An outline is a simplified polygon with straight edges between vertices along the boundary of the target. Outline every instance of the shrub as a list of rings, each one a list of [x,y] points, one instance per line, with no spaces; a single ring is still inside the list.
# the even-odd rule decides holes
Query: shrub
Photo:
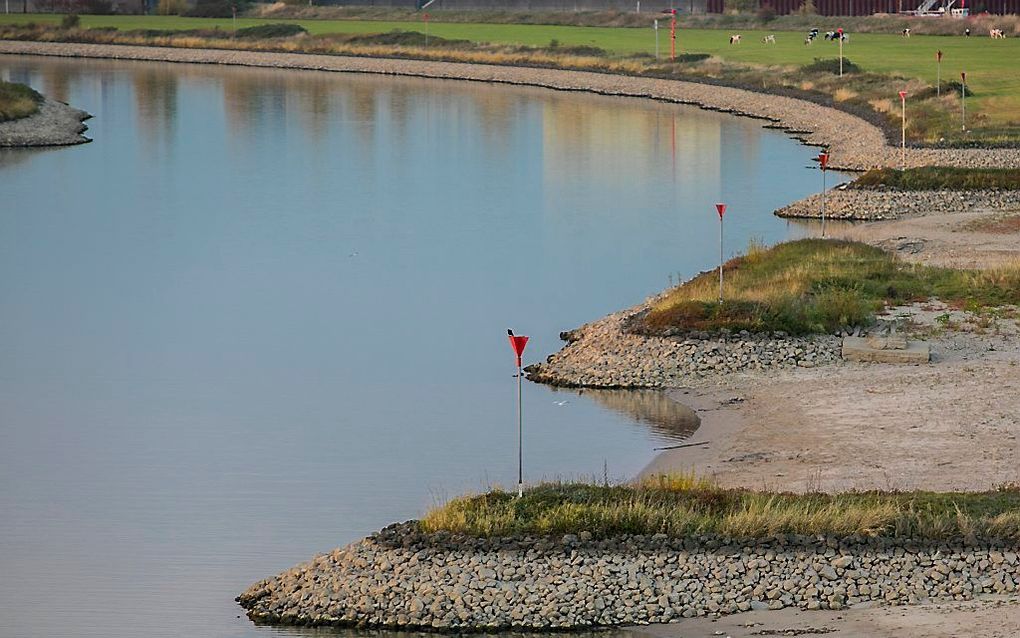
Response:
[[[815,6],[814,0],[805,0],[798,9],[796,13],[803,16],[813,16],[817,14],[816,4]]]
[[[777,16],[776,12],[769,4],[763,4],[758,10],[756,14],[757,19],[766,23],[775,20]]]
[[[239,14],[247,8],[247,4],[243,2],[232,2],[228,0],[199,0],[195,6],[185,11],[181,15],[188,17],[227,18],[232,17],[235,7]]]
[[[18,119],[29,116],[37,111],[39,104],[43,102],[43,97],[37,92],[25,85],[0,81],[0,122]]]
[[[810,72],[829,73],[838,75],[840,71],[840,62],[838,58],[825,59],[815,58],[813,62],[802,67],[803,71]],[[848,58],[844,57],[842,62],[843,74],[858,73],[862,70]]]
[[[62,19],[60,25],[62,29],[74,29],[80,27],[80,17],[76,14],[66,14]]]
[[[157,7],[157,13],[164,16],[173,15],[181,15],[187,12],[188,8],[187,0],[159,0]]]
[[[867,172],[852,183],[850,188],[867,188],[884,187],[902,190],[970,190],[991,189],[1020,190],[1020,169],[968,169],[944,167],[922,167],[903,171],[891,168],[875,169]]]
[[[239,38],[247,38],[258,39],[291,37],[308,33],[307,29],[297,24],[287,23],[274,23],[239,29],[235,32],[235,36]]]

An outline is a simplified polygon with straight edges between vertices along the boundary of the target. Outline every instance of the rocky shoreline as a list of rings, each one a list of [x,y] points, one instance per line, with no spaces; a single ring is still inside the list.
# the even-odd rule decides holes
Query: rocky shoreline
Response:
[[[1015,592],[1020,581],[1020,562],[1015,548],[994,543],[932,544],[885,538],[834,538],[782,535],[760,540],[735,540],[706,536],[678,539],[661,534],[596,540],[584,533],[559,537],[477,538],[423,534],[415,522],[401,523],[251,586],[237,599],[254,621],[284,624],[438,630],[558,630],[670,622],[678,619],[762,609],[837,609],[934,601],[968,600],[980,594]]]
[[[558,90],[581,91],[608,95],[646,98],[698,106],[702,108],[767,120],[771,127],[784,130],[806,144],[829,148],[831,168],[857,171],[900,164],[900,148],[889,145],[882,129],[849,113],[796,98],[692,82],[625,76],[591,72],[387,58],[378,58],[225,50],[21,41],[0,41],[0,54],[30,55],[213,64],[379,74],[476,81],[498,84],[533,86]],[[1020,168],[1020,149],[945,149],[911,148],[906,151],[906,166],[1009,167]]]
[[[0,123],[0,147],[39,147],[73,145],[92,141],[82,134],[88,129],[83,122],[92,117],[89,113],[47,98],[41,105],[38,112],[30,116],[16,120]]]
[[[930,191],[905,191],[853,188],[834,188],[825,194],[826,217],[830,219],[869,221],[896,219],[912,216],[979,211],[1001,211],[1020,210],[1020,190]],[[776,210],[773,214],[785,218],[821,218],[822,194],[815,194]]]
[[[752,334],[745,331],[732,334],[693,333],[663,337],[634,334],[626,329],[627,320],[646,309],[650,302],[603,318],[561,335],[568,344],[544,362],[527,367],[528,380],[563,387],[622,388],[673,388],[698,386],[726,379],[735,374],[795,368],[809,368],[841,362],[841,340],[838,336],[792,337],[784,333]]]

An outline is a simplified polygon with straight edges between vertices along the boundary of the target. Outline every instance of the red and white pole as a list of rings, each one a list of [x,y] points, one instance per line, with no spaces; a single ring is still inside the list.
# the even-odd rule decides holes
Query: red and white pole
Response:
[[[671,29],[670,33],[671,41],[671,60],[675,61],[676,53],[676,22],[677,24],[676,13],[677,13],[675,9],[673,9],[671,15]]]
[[[838,42],[839,46],[839,76],[842,77],[843,75],[843,31],[840,27],[837,31]]]
[[[907,91],[899,91],[899,95],[901,100],[901,170],[905,170],[905,130],[906,126],[905,109],[905,99],[907,95]]]
[[[727,205],[723,203],[717,203],[715,206],[719,219],[719,303],[723,304],[723,267],[724,261],[723,238],[723,218],[727,208]]]
[[[523,457],[522,448],[523,438],[522,415],[522,379],[523,375],[522,364],[522,356],[529,338],[526,336],[515,336],[512,330],[508,330],[509,340],[511,347],[515,353],[517,370],[517,393],[518,403],[517,407],[518,415],[518,496],[523,497]]]

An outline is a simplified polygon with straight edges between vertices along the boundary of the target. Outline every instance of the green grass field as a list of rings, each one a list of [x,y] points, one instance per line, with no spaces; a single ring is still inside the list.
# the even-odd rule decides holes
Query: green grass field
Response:
[[[844,45],[844,54],[866,71],[897,74],[934,83],[936,79],[936,50],[943,50],[943,80],[959,80],[960,71],[967,71],[969,86],[976,95],[967,101],[976,113],[979,109],[987,118],[986,127],[1020,123],[1020,37],[993,41],[987,37],[917,36],[908,39],[888,34],[851,34],[850,42]],[[655,52],[654,29],[498,24],[439,23],[432,21],[429,33],[446,38],[486,42],[546,46],[554,39],[565,46],[592,45],[617,55]],[[732,46],[728,44],[729,31],[681,28],[678,32],[678,51],[707,53],[737,62],[768,65],[803,65],[818,57],[835,57],[839,45],[819,40],[809,46],[803,45],[803,33],[775,32],[777,45],[767,46],[759,42],[762,36],[773,31],[740,29],[744,42]],[[151,16],[82,16],[82,28],[115,27],[121,30],[150,29],[180,30],[217,27],[228,30],[232,28],[232,20]],[[302,25],[312,34],[345,33],[379,33],[396,29],[423,30],[422,22],[349,20],[269,20],[242,18],[235,23],[238,28],[273,22],[294,22]],[[0,15],[0,25],[26,23],[57,24],[61,15]],[[661,52],[669,54],[668,23],[663,19],[660,34]],[[833,19],[818,18],[818,27],[823,30],[837,26]]]

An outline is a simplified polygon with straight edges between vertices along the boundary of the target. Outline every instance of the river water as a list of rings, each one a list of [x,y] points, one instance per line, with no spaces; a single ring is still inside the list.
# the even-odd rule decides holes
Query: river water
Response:
[[[124,62],[2,57],[0,74],[89,111],[91,144],[66,149],[0,151],[0,178],[5,204],[0,211],[0,636],[262,636],[302,632],[253,627],[232,600],[248,584],[395,521],[410,519],[451,494],[516,483],[515,381],[506,328],[532,336],[525,361],[539,361],[560,346],[557,333],[626,306],[717,262],[715,201],[727,201],[727,255],[742,250],[752,238],[771,243],[802,232],[770,215],[772,209],[816,190],[817,172],[808,168],[813,151],[753,121],[648,101],[443,81]],[[653,447],[690,434],[654,393],[572,393],[525,385],[525,469],[528,480],[632,476],[653,457]]]

